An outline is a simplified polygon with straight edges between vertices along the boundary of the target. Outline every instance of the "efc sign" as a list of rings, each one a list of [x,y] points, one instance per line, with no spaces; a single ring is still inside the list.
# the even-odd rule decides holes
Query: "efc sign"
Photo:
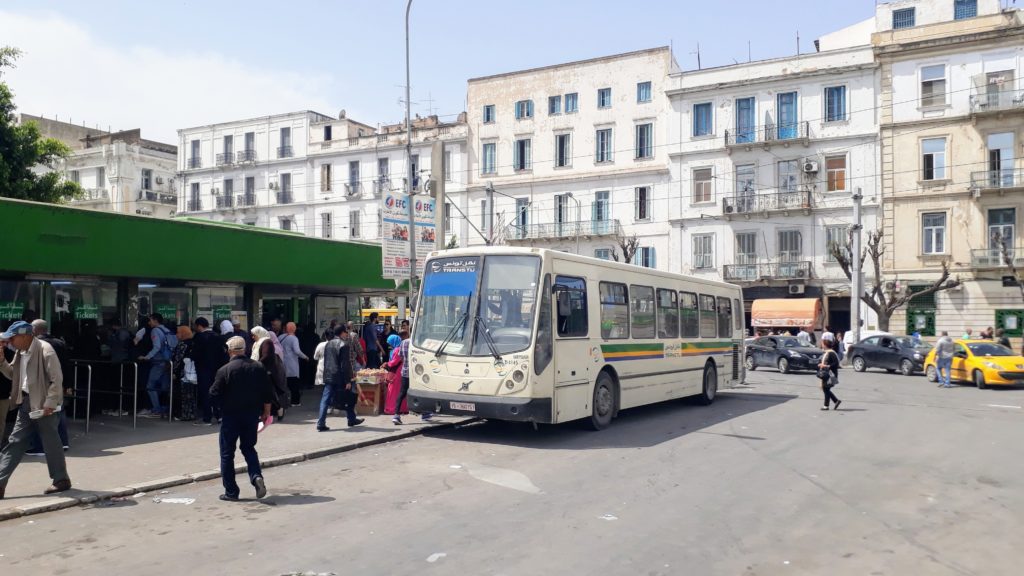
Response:
[[[382,216],[382,228],[381,233],[383,278],[402,280],[409,278],[410,246],[410,239],[416,244],[417,275],[421,276],[423,272],[423,264],[426,257],[434,248],[436,236],[434,220],[435,210],[435,200],[429,197],[415,198],[412,203],[415,217],[415,229],[410,231],[409,214],[410,201],[408,196],[403,194],[388,194],[382,198],[381,212]]]

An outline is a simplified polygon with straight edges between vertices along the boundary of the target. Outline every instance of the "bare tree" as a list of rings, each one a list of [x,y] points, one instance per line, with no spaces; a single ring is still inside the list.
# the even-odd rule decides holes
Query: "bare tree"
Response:
[[[860,295],[861,300],[876,313],[880,330],[888,331],[891,317],[895,312],[904,306],[913,298],[951,289],[961,285],[959,278],[950,279],[948,262],[943,261],[941,275],[924,289],[914,292],[907,289],[897,290],[895,283],[885,281],[881,271],[882,258],[885,252],[882,242],[884,232],[880,230],[868,233],[866,247],[859,256],[860,260],[860,269],[864,272],[864,262],[869,259],[873,269],[873,277],[869,286],[865,286],[864,293]],[[852,264],[854,256],[851,241],[844,246],[836,242],[829,246],[830,252],[842,269],[847,278],[852,280]]]
[[[459,247],[458,239],[456,235],[452,235],[445,247],[446,250],[455,249]]]
[[[1024,300],[1024,277],[1021,270],[1016,267],[1015,258],[1016,255],[1014,249],[1010,246],[1011,239],[1004,237],[999,233],[995,233],[992,238],[999,247],[1000,252],[1000,256],[1004,264],[1008,267],[1010,274],[1014,279],[1021,293],[1022,300]]]
[[[485,241],[488,246],[498,246],[506,244],[506,237],[505,212],[503,211],[494,215],[493,227],[488,238],[485,234]]]
[[[621,252],[622,256],[622,262],[631,263],[639,247],[639,241],[636,235],[626,236],[619,232],[616,236],[615,240],[618,248]],[[619,263],[619,254],[616,248],[613,248],[611,254],[613,260]]]

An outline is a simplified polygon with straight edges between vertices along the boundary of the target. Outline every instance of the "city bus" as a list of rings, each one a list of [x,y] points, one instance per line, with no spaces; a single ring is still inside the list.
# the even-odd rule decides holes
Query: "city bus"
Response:
[[[409,406],[412,411],[475,416],[490,419],[552,424],[580,420],[598,431],[608,426],[621,409],[694,396],[702,404],[712,403],[719,389],[740,385],[744,380],[743,353],[744,322],[741,289],[734,285],[555,251],[535,248],[481,247],[431,253],[426,262],[414,319],[410,356]]]

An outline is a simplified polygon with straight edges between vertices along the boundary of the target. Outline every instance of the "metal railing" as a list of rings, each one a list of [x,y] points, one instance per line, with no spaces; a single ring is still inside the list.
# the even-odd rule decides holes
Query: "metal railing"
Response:
[[[390,191],[391,187],[390,179],[378,179],[373,182],[373,192],[375,196],[379,196],[386,192]]]
[[[245,193],[243,194],[237,194],[235,201],[235,205],[238,207],[251,207],[256,206],[256,195],[253,193]]]
[[[728,214],[736,214],[785,211],[814,208],[814,200],[810,190],[803,190],[776,192],[735,196],[723,198],[723,213]]]
[[[995,112],[1000,112],[1013,110],[1024,111],[1024,90],[1010,89],[995,91],[980,90],[975,89],[970,98],[971,111],[974,113]]]
[[[86,188],[82,190],[82,195],[75,199],[78,201],[86,201],[105,200],[109,199],[109,192],[104,188]]]
[[[197,157],[187,158],[187,169],[197,169],[202,167],[201,158]]]
[[[290,204],[293,202],[293,198],[292,194],[290,190],[281,190],[276,193],[276,202],[279,204]]]
[[[168,193],[155,192],[150,190],[142,190],[139,195],[139,200],[142,201],[156,202],[161,204],[176,205],[178,200],[177,195]]]
[[[226,153],[220,153],[216,154],[215,158],[215,162],[216,166],[220,166],[231,165],[233,162],[235,157],[234,153],[228,152]]]
[[[234,208],[234,197],[231,195],[220,195],[215,197],[216,208],[219,209]]]
[[[187,211],[200,211],[203,209],[201,200],[197,199],[192,199],[187,202],[186,207]]]
[[[256,150],[249,150],[241,150],[236,153],[236,161],[240,163],[245,162],[256,162]]]
[[[751,282],[761,280],[782,280],[807,279],[811,277],[811,269],[812,263],[808,261],[785,261],[781,262],[768,262],[744,264],[724,265],[724,281],[741,282]]]
[[[361,195],[362,191],[362,186],[360,182],[350,182],[344,184],[346,195],[351,196],[356,196]]]
[[[810,124],[808,120],[794,123],[778,124],[774,123],[746,128],[726,129],[725,134],[725,141],[727,146],[743,146],[755,144],[767,144],[775,142],[780,142],[799,140],[807,140],[811,138]]]
[[[292,146],[282,146],[277,148],[277,158],[289,158],[293,156],[293,150]]]
[[[997,190],[1024,187],[1024,169],[1006,169],[1004,170],[978,171],[972,172],[971,177],[971,185],[973,189],[979,190],[988,189]]]
[[[622,233],[621,225],[619,220],[589,220],[587,221],[572,221],[541,224],[529,224],[525,225],[511,224],[506,227],[506,237],[507,241],[522,240],[565,239],[578,237],[597,237],[618,235]]]
[[[1001,268],[1008,268],[1002,249],[996,248],[988,249],[975,249],[971,250],[971,264],[972,268],[986,268],[990,269]],[[1012,259],[1014,266],[1024,267],[1024,247],[1016,247],[1007,250],[1007,256]]]

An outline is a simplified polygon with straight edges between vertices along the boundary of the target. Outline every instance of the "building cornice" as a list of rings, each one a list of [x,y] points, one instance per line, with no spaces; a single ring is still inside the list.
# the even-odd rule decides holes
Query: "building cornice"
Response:
[[[734,81],[710,83],[696,86],[666,90],[666,94],[670,97],[699,93],[736,87],[744,87],[761,85],[779,82],[792,81],[793,79],[812,78],[826,76],[831,77],[851,73],[877,69],[879,65],[875,62],[837,67],[816,68],[812,70],[795,72],[786,74],[775,74],[770,76],[742,78]],[[742,71],[737,66],[736,71]]]

